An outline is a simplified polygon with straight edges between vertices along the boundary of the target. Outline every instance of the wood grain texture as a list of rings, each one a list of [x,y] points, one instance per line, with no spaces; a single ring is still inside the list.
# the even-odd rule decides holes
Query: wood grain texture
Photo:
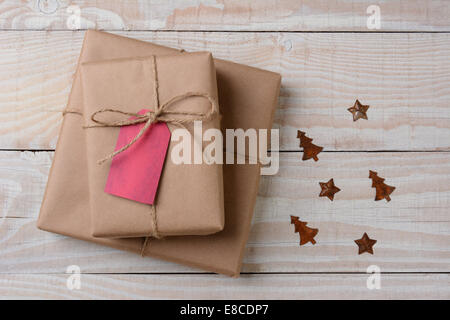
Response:
[[[450,206],[450,153],[326,153],[321,155],[319,162],[301,162],[299,153],[282,153],[278,175],[263,177],[257,201],[251,234],[244,259],[243,272],[364,272],[369,265],[378,265],[383,272],[450,272],[450,218],[447,211]],[[68,265],[75,264],[80,266],[84,272],[96,273],[163,272],[199,272],[197,270],[152,259],[144,259],[136,255],[37,230],[35,225],[53,152],[0,152],[0,172],[2,191],[2,217],[0,228],[0,273],[44,273],[63,272]],[[299,247],[299,238],[290,224],[290,215],[295,215],[308,222],[311,227],[318,228],[317,244]],[[390,202],[374,202],[375,190],[371,188],[371,181],[368,177],[369,168],[375,170],[386,179],[386,183],[397,187]],[[354,240],[360,238],[365,231],[378,242],[374,247],[375,255],[358,255]],[[334,202],[318,196],[320,190],[319,181],[326,181],[331,177],[342,191],[336,194]]]
[[[450,99],[450,66],[447,61],[450,54],[450,34],[370,34],[338,33],[334,34],[246,33],[158,32],[123,32],[119,34],[188,50],[211,50],[214,56],[282,73],[283,78],[279,109],[276,114],[274,127],[280,129],[280,150],[300,150],[296,130],[301,129],[319,145],[330,151],[335,150],[450,150],[450,117],[448,110]],[[0,149],[54,149],[61,118],[61,110],[65,107],[84,32],[68,32],[12,31],[0,33],[0,49],[2,53],[0,72]],[[369,120],[352,121],[352,115],[346,109],[354,104],[355,98],[371,106],[368,112]]]
[[[381,289],[368,290],[366,283],[369,275],[341,274],[332,274],[312,275],[308,274],[294,275],[244,275],[237,279],[230,279],[222,276],[208,275],[81,275],[81,288],[77,290],[69,290],[66,285],[69,275],[0,275],[0,297],[8,297],[18,299],[169,299],[348,299],[450,299],[450,276],[441,274],[420,275],[414,274],[381,274]]]
[[[68,19],[78,12],[68,9],[75,4],[79,9],[79,22],[76,28],[94,28],[108,30],[167,30],[244,31],[370,31],[366,24],[371,12],[367,14],[368,6],[375,4],[380,7],[380,31],[450,31],[449,15],[450,11],[448,2],[444,0],[406,0],[394,1],[384,0],[375,2],[370,0],[361,1],[341,0],[334,1],[318,0],[270,0],[262,1],[240,0],[174,0],[170,1],[146,0],[129,0],[125,2],[117,0],[88,0],[80,1],[58,0],[31,0],[27,1],[7,0],[0,4],[0,29],[44,29],[49,30],[74,28],[73,24],[67,24]]]

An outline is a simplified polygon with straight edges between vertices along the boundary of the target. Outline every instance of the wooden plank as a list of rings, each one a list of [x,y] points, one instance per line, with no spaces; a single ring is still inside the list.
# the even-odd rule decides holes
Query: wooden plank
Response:
[[[450,278],[448,274],[381,274],[380,281],[380,289],[368,289],[366,284],[369,275],[351,274],[324,274],[318,275],[306,274],[284,275],[243,275],[237,279],[230,279],[222,276],[210,275],[90,275],[82,274],[80,278],[81,288],[72,290],[67,289],[68,275],[60,274],[42,275],[32,275],[13,274],[9,275],[0,275],[0,297],[15,299],[379,299],[450,299]]]
[[[318,162],[300,161],[300,153],[281,153],[280,172],[275,176],[263,177],[256,206],[252,230],[244,259],[243,272],[364,272],[369,265],[378,265],[383,272],[450,272],[450,218],[447,211],[450,206],[450,153],[322,153]],[[86,272],[102,273],[107,272],[199,272],[196,270],[152,259],[144,259],[136,255],[119,251],[37,230],[35,225],[52,156],[52,152],[0,152],[1,211],[3,218],[0,222],[0,273],[35,273],[62,272],[68,265],[77,264]],[[368,174],[369,169],[376,170],[389,184],[397,187],[390,202],[374,202],[374,194]],[[290,224],[290,215],[298,216],[312,227],[318,228],[317,244],[298,247],[299,238]],[[360,238],[365,231],[378,242],[373,256],[368,254],[358,255],[354,240]],[[336,195],[334,202],[318,197],[320,190],[318,181],[326,181],[333,177],[337,186],[343,190]]]
[[[314,34],[268,33],[137,32],[121,32],[120,34],[169,46],[191,50],[211,50],[214,56],[282,73],[283,78],[279,109],[276,114],[274,126],[280,129],[280,150],[300,150],[296,130],[301,128],[319,145],[324,146],[326,150],[450,150],[450,113],[448,108],[450,100],[450,34],[397,34],[319,33]],[[0,49],[2,53],[0,76],[0,149],[54,149],[62,111],[66,103],[76,62],[83,36],[83,32],[68,32],[13,31],[0,33]],[[368,112],[369,120],[353,121],[348,109],[356,99],[371,106]]]
[[[306,0],[256,1],[244,0],[238,1],[226,0],[222,1],[204,0],[174,0],[170,1],[144,0],[127,1],[125,6],[120,0],[99,1],[39,0],[25,1],[5,0],[0,6],[0,29],[45,29],[49,30],[73,28],[95,28],[109,30],[163,30],[252,31],[371,31],[367,26],[367,21],[372,12],[369,6],[378,5],[380,9],[380,31],[450,31],[449,6],[445,0],[432,0],[372,1],[368,0],[362,1],[339,0],[333,1],[319,0]],[[71,15],[80,16],[79,22],[76,26],[70,22]],[[80,11],[67,9],[75,5]]]

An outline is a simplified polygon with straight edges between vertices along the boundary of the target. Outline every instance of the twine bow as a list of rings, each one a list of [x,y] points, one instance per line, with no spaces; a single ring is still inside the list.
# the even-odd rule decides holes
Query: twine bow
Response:
[[[208,94],[196,92],[190,92],[176,96],[160,106],[156,105],[155,111],[149,111],[144,114],[141,114],[106,108],[94,112],[91,116],[91,120],[97,124],[85,126],[85,128],[102,127],[119,127],[144,123],[145,124],[134,138],[126,145],[103,158],[97,161],[98,164],[101,164],[129,148],[149,129],[152,124],[160,121],[177,125],[183,126],[183,124],[190,123],[196,121],[207,121],[209,120],[218,113],[218,106],[216,101],[210,96]],[[204,97],[210,102],[211,108],[205,112],[194,112],[172,111],[168,109],[177,102],[192,97]],[[106,113],[114,113],[133,117],[125,119],[113,121],[104,121],[97,119],[97,116]]]

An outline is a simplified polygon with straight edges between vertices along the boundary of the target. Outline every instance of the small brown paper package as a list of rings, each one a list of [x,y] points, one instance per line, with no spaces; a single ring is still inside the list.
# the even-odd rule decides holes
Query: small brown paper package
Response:
[[[223,231],[207,236],[191,236],[169,237],[160,240],[152,239],[142,254],[231,276],[239,276],[246,243],[250,232],[252,217],[259,184],[260,168],[259,164],[223,165],[225,224]],[[88,188],[87,157],[85,141],[86,130],[82,130],[83,119],[79,114],[65,113],[51,170],[38,221],[38,227],[44,230],[137,253],[143,248],[144,238],[111,239],[92,237],[91,232],[90,195]],[[222,119],[221,128],[240,128],[271,129],[274,111],[277,104],[281,78],[279,74],[216,59],[214,63],[216,68],[217,82]],[[87,31],[78,64],[89,62],[120,58],[175,54],[177,50],[115,35],[96,31]],[[75,76],[73,86],[66,111],[83,112],[83,95],[79,70]]]
[[[196,123],[205,131],[212,128],[220,130],[220,116],[218,112],[216,74],[211,53],[186,53],[175,55],[153,56],[140,58],[111,60],[81,64],[81,74],[84,105],[83,115],[85,128],[86,149],[90,200],[91,224],[93,236],[114,238],[125,237],[199,235],[211,234],[222,230],[224,225],[224,211],[222,165],[199,160],[195,164],[194,149],[198,146],[203,154],[202,138],[194,135],[194,119],[205,119]],[[121,127],[112,127],[98,126],[90,117],[94,115],[112,125],[118,120],[125,120],[131,117],[123,113],[138,113],[141,109],[155,110],[155,103],[164,108],[158,119],[166,123],[170,131],[187,129],[189,134],[191,159],[188,163],[173,163],[172,156],[173,147],[182,143],[170,141],[156,194],[155,204],[151,205],[109,194],[104,191],[111,163],[111,158],[100,164],[97,161],[112,153],[116,144]],[[135,146],[130,146],[128,154],[120,153],[114,156],[120,161],[133,156],[133,148],[144,148],[137,139]],[[127,170],[139,172],[139,168],[130,168]],[[175,99],[174,103],[166,104]],[[106,107],[107,111],[100,111]]]

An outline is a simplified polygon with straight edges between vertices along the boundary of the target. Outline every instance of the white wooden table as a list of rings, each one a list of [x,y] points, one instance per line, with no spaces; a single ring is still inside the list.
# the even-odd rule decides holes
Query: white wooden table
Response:
[[[250,1],[177,0],[167,1],[76,1],[60,0],[20,1],[7,0],[0,3],[0,298],[286,298],[429,298],[450,299],[450,3],[444,0],[378,1],[318,0]],[[60,126],[85,28],[95,28],[187,50],[209,50],[217,57],[278,72],[284,77],[274,127],[280,129],[280,174],[262,179],[250,238],[247,246],[241,278],[234,279],[135,255],[37,230],[35,226]],[[298,246],[298,237],[290,224],[289,215],[297,215],[319,230],[316,245]],[[325,149],[318,162],[302,161],[296,132],[300,128]],[[375,201],[368,170],[374,170],[396,188],[391,202]],[[365,232],[378,241],[374,247],[375,255],[358,255],[354,241]],[[319,182],[332,178],[341,190],[333,202],[319,196]],[[80,290],[67,290],[66,267],[78,264],[82,273]],[[353,121],[347,109],[357,99],[370,106],[367,120]],[[381,289],[368,290],[366,284],[370,264],[381,269]],[[379,5],[381,28],[372,30],[367,27],[369,5]]]

